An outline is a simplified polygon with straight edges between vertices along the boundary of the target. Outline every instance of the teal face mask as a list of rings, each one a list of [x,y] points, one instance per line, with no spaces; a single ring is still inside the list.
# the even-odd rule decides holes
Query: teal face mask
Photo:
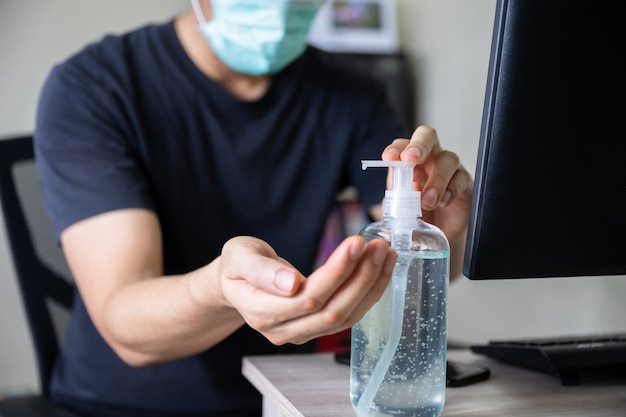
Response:
[[[306,47],[308,33],[311,23],[324,0],[211,0],[213,18],[208,23],[199,5],[199,0],[192,0],[192,5],[199,23],[199,28],[215,53],[227,66],[238,72],[252,75],[271,74],[279,71],[301,55]]]

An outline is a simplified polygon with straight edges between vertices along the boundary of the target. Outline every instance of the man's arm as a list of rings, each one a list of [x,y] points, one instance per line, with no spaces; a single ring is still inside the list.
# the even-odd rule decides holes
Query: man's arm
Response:
[[[163,278],[161,233],[158,220],[153,212],[141,209],[128,209],[114,211],[86,219],[67,228],[61,235],[63,249],[91,318],[97,329],[118,355],[130,364],[140,365],[182,357],[205,349],[219,342],[243,324],[243,318],[221,301],[217,287],[212,289],[214,293],[205,296],[214,300],[209,307],[199,304],[193,297],[192,284],[195,279],[205,279],[210,283],[217,267],[214,263],[186,275]]]
[[[353,325],[380,298],[389,281],[397,256],[382,240],[368,245],[359,237],[348,238],[334,251],[327,262],[306,279],[263,241],[250,237],[235,237],[224,245],[221,255],[209,264],[187,274],[163,277],[160,225],[154,213],[143,209],[125,209],[110,212],[81,221],[67,228],[61,236],[64,251],[90,316],[99,332],[122,359],[133,366],[142,366],[181,358],[211,348],[247,322],[274,344],[303,343],[313,338],[343,330]]]

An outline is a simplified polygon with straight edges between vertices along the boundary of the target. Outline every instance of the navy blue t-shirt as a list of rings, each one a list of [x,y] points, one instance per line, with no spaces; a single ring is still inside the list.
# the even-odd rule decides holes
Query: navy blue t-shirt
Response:
[[[35,134],[36,157],[45,200],[57,237],[66,227],[82,219],[118,208],[146,208],[158,214],[164,242],[163,254],[165,275],[185,273],[207,264],[219,254],[224,242],[236,235],[251,235],[267,241],[278,253],[307,275],[311,272],[323,226],[338,191],[349,185],[355,186],[366,206],[382,202],[386,170],[361,170],[361,159],[379,159],[383,148],[394,139],[409,134],[390,107],[384,89],[372,79],[336,66],[328,54],[313,48],[272,78],[271,87],[261,99],[251,102],[238,100],[199,71],[180,45],[172,23],[151,25],[120,36],[110,36],[88,47],[53,69],[41,94]],[[209,351],[180,360],[140,369],[131,368],[117,357],[94,328],[81,299],[77,297],[64,349],[57,364],[51,387],[53,397],[79,406],[97,416],[259,415],[261,407],[259,394],[240,376],[242,355],[301,351],[303,347],[290,346],[276,347],[246,326]]]

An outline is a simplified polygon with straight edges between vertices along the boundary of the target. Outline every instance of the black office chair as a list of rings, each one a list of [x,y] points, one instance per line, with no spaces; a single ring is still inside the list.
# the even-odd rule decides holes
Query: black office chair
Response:
[[[41,200],[34,162],[33,141],[31,135],[19,138],[0,140],[0,199],[9,245],[36,357],[41,394],[11,397],[0,400],[0,417],[78,417],[75,413],[69,411],[49,399],[49,383],[54,361],[58,353],[65,326],[73,300],[74,286],[60,249],[56,243]]]

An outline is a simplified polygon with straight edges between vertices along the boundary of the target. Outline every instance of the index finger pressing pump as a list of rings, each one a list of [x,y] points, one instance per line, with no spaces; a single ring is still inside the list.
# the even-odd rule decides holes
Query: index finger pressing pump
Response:
[[[372,167],[391,167],[393,171],[393,188],[385,192],[384,207],[384,220],[367,225],[360,233],[367,242],[380,238],[386,240],[398,255],[391,282],[381,298],[352,329],[350,395],[352,404],[358,417],[437,417],[442,413],[445,397],[447,333],[447,292],[449,276],[449,243],[441,230],[421,219],[421,192],[413,190],[414,163],[399,161],[362,161],[363,170]]]

